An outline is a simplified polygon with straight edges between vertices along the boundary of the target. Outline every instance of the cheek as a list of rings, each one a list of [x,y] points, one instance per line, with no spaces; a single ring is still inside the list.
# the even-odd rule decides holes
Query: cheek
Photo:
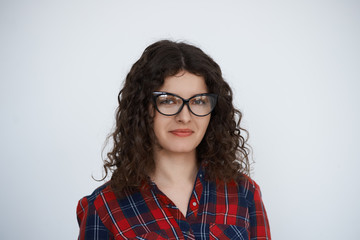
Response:
[[[158,139],[165,130],[166,124],[167,126],[168,119],[164,118],[164,116],[159,113],[156,111],[152,113],[154,114],[153,121],[153,129],[155,134]]]
[[[204,135],[206,131],[210,122],[210,114],[209,116],[203,117],[203,120],[202,118],[200,123],[199,123],[201,127],[201,129]]]
[[[209,124],[211,119],[211,115],[209,115],[207,116],[206,117],[204,120],[205,123],[203,124],[207,127],[205,127],[206,130]]]

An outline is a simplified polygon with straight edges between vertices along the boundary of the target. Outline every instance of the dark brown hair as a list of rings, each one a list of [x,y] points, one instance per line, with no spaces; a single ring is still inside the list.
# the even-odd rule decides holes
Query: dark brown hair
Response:
[[[133,65],[127,76],[123,87],[118,96],[119,105],[116,112],[116,126],[114,132],[109,137],[113,142],[113,147],[104,162],[105,178],[112,171],[110,183],[113,190],[118,193],[125,189],[135,189],[141,186],[143,182],[147,180],[148,176],[155,168],[153,157],[153,147],[156,140],[153,130],[152,107],[152,92],[158,90],[163,84],[166,77],[175,75],[182,70],[204,77],[209,93],[218,94],[218,102],[211,115],[211,119],[206,134],[197,148],[197,159],[205,167],[206,177],[210,180],[239,180],[244,174],[249,175],[250,168],[249,159],[249,148],[246,143],[248,132],[239,126],[242,116],[241,112],[235,109],[232,102],[232,91],[228,84],[223,79],[221,70],[217,63],[200,49],[192,45],[182,42],[175,42],[167,40],[163,40],[154,43],[146,48],[139,60]]]

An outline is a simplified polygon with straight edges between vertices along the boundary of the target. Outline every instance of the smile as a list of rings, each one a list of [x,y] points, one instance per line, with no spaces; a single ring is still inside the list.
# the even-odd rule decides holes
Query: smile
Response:
[[[181,137],[185,137],[189,136],[193,134],[193,131],[190,129],[177,129],[169,132],[173,134],[176,136]]]

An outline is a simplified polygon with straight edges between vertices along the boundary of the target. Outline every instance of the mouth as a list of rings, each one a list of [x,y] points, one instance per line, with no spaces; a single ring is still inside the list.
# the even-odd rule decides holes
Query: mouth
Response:
[[[186,137],[192,135],[194,132],[190,129],[176,129],[169,132],[176,136],[181,137]]]

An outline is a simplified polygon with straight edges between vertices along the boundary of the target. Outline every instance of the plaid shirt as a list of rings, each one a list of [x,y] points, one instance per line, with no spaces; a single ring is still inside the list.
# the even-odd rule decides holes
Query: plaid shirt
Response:
[[[119,200],[110,188],[108,183],[97,189],[89,196],[82,198],[79,202],[77,208],[77,217],[80,228],[79,240],[100,239],[196,239],[271,239],[269,225],[266,212],[262,201],[259,187],[254,181],[247,177],[239,183],[231,182],[227,183],[207,181],[204,177],[204,173],[201,169],[197,176],[193,191],[190,199],[186,218],[169,198],[162,193],[154,183],[149,183],[146,187],[135,193],[127,193]]]

